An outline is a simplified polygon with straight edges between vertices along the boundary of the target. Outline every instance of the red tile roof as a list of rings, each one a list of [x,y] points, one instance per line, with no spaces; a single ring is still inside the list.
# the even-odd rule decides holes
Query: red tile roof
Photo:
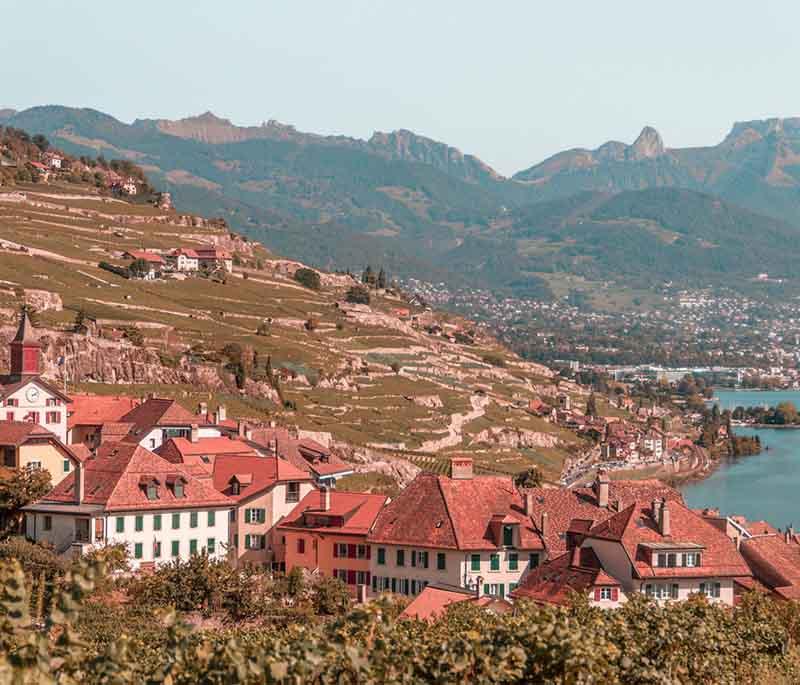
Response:
[[[233,501],[216,491],[209,483],[193,476],[180,466],[169,462],[137,444],[121,442],[103,445],[99,447],[95,456],[84,463],[84,503],[103,505],[106,511],[122,511],[203,507],[221,507],[230,505]],[[74,503],[75,472],[73,471],[60,482],[40,503]],[[141,485],[143,477],[154,478],[159,482],[159,499],[148,501],[145,490]],[[185,481],[185,497],[176,498],[167,483],[182,477]]]
[[[386,495],[337,491],[329,491],[330,501],[330,509],[323,510],[323,492],[318,490],[311,490],[298,504],[295,508],[280,524],[278,528],[301,528],[305,530],[314,530],[324,533],[336,533],[364,535],[369,531],[381,509],[388,502]],[[306,513],[341,518],[343,525],[331,526],[307,525],[304,515]]]
[[[198,423],[198,418],[179,404],[176,400],[164,398],[149,398],[139,405],[121,417],[120,421],[134,424],[136,432],[140,432],[148,430],[156,426],[183,426],[188,427]]]
[[[128,251],[124,254],[128,255],[135,260],[140,259],[144,260],[149,263],[161,264],[165,263],[161,255],[146,251]]]
[[[792,538],[788,543],[782,535],[767,534],[755,536],[748,539],[742,540],[740,550],[755,578],[781,597],[788,599],[800,599],[800,545]]]
[[[642,578],[661,577],[748,576],[750,572],[743,558],[727,535],[701,516],[678,501],[669,501],[670,535],[666,536],[661,534],[650,503],[635,502],[614,516],[592,528],[586,537],[616,541],[621,543],[632,561],[637,575]],[[647,560],[647,555],[642,545],[667,542],[676,545],[698,545],[702,547],[702,566],[664,568],[652,566]]]
[[[308,481],[312,479],[308,473],[298,469],[288,462],[280,458],[255,456],[255,457],[223,455],[214,459],[213,476],[213,485],[220,492],[224,493],[237,501],[245,499],[262,492],[279,482],[300,481]],[[230,482],[234,475],[242,483],[242,477],[248,477],[252,479],[251,484],[246,487],[242,488],[239,495],[231,495]]]
[[[167,444],[171,442],[179,454],[183,456],[190,455],[229,455],[258,456],[255,450],[248,445],[243,441],[226,437],[207,437],[199,438],[196,443],[188,439],[179,437],[170,439]]]
[[[510,593],[514,599],[528,599],[536,602],[561,605],[569,603],[574,593],[584,594],[595,586],[618,587],[619,583],[605,572],[591,549],[582,549],[580,558],[577,564],[573,563],[573,553],[568,552],[530,571],[519,586]]]
[[[17,446],[22,444],[32,437],[51,437],[57,440],[57,437],[50,431],[36,423],[16,421],[0,421],[0,445]]]
[[[331,452],[321,444],[309,438],[298,439],[293,437],[285,427],[254,429],[251,433],[252,442],[268,450],[275,446],[277,455],[285,459],[301,470],[314,473],[318,478],[352,471],[352,467]]]
[[[171,254],[174,256],[183,255],[191,259],[198,259],[198,253],[192,248],[188,248],[182,247],[174,250]]]
[[[479,476],[468,479],[454,479],[423,472],[381,512],[369,537],[371,543],[406,544],[426,547],[471,550],[498,548],[490,527],[492,517],[498,514],[509,517],[519,524],[520,549],[543,549],[542,542],[529,517],[524,514],[523,501],[511,478],[488,476]]]
[[[484,596],[477,598],[473,592],[452,586],[436,585],[431,584],[425,587],[401,613],[399,618],[403,618],[432,621],[446,614],[447,607],[453,604],[466,601],[485,608],[496,613],[505,613],[511,610],[511,603],[495,597]]]
[[[98,425],[113,422],[119,422],[122,417],[136,407],[140,403],[135,398],[127,397],[107,396],[88,394],[77,394],[72,396],[72,403],[69,409],[68,420],[68,429],[78,425]]]

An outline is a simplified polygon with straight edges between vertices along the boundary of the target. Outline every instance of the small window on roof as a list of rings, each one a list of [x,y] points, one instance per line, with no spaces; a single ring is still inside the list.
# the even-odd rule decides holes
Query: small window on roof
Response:
[[[184,483],[181,481],[176,481],[173,486],[173,493],[176,498],[182,498],[185,496]]]
[[[240,493],[240,485],[238,481],[234,479],[231,483],[231,494],[234,495],[239,495]]]
[[[148,500],[154,500],[158,499],[158,490],[157,486],[153,481],[146,486],[146,494]]]

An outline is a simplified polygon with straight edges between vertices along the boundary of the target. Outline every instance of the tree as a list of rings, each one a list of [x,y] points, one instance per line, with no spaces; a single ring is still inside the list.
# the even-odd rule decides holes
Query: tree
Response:
[[[366,285],[371,285],[374,281],[375,277],[371,265],[367,265],[362,274],[362,283]]]
[[[594,393],[591,393],[587,401],[586,411],[586,415],[593,418],[599,415],[596,403],[596,399]]]
[[[791,401],[786,401],[778,404],[775,411],[776,419],[776,423],[781,424],[789,425],[797,422],[798,418],[798,412],[796,407]]]
[[[45,152],[50,146],[49,142],[45,136],[41,134],[37,134],[33,136],[32,141],[39,149],[41,152]]]
[[[348,303],[370,305],[370,294],[368,290],[362,286],[353,286],[347,291],[345,299]]]
[[[150,267],[147,261],[141,258],[137,258],[129,265],[128,270],[132,277],[137,278],[144,278],[150,273]]]
[[[517,488],[531,488],[540,487],[543,481],[541,473],[538,467],[534,466],[518,474],[514,478],[514,483]]]
[[[321,288],[321,279],[319,273],[313,269],[305,268],[300,268],[295,272],[294,277],[295,280],[311,290],[319,291]]]
[[[12,532],[21,532],[23,514],[19,509],[39,499],[49,492],[51,488],[51,480],[50,473],[43,469],[21,469],[14,470],[10,477],[0,481],[0,522],[4,536]]]
[[[387,281],[386,275],[382,266],[378,275],[376,284],[378,289],[385,289]]]

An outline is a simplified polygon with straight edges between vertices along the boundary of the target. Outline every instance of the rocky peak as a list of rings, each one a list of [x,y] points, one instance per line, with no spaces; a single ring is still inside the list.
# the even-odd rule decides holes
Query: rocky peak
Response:
[[[627,149],[626,154],[627,158],[633,160],[639,160],[649,158],[654,158],[664,154],[665,148],[661,137],[657,130],[649,126],[645,126],[633,144]]]

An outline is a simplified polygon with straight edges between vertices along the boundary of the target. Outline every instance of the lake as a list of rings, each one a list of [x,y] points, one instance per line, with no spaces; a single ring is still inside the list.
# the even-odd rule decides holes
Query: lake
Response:
[[[716,507],[724,514],[741,514],[752,520],[764,519],[781,528],[789,524],[800,526],[800,429],[759,429],[735,427],[735,433],[742,435],[758,435],[762,445],[762,454],[723,462],[715,472],[705,480],[687,484],[681,490],[687,503],[691,508]],[[737,406],[773,406],[783,401],[790,401],[800,408],[800,391],[730,391],[718,389],[715,393],[720,409],[733,409]]]

